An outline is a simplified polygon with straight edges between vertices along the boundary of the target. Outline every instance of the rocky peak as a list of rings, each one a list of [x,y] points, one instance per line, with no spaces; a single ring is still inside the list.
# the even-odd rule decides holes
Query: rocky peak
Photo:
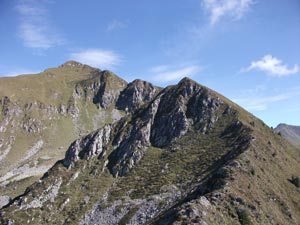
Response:
[[[121,89],[122,91],[125,87],[127,83],[126,81],[120,78],[111,72],[109,71],[104,71],[101,73],[100,80],[100,86],[97,93],[96,94],[93,99],[94,104],[98,104],[103,108],[107,108],[112,104],[116,102],[119,95],[120,95]]]
[[[110,129],[115,135],[111,137],[110,141],[105,142],[106,144],[111,143],[114,149],[108,158],[108,167],[114,175],[123,176],[141,159],[149,146],[159,147],[161,148],[167,146],[175,140],[185,135],[190,129],[194,129],[205,134],[210,131],[218,120],[219,116],[223,114],[225,109],[221,100],[212,96],[207,89],[201,86],[192,80],[185,78],[177,85],[168,87],[155,96],[155,87],[149,83],[139,80],[132,81],[121,94],[117,104],[124,103],[123,107],[129,107],[133,108],[148,101],[148,105],[137,111],[131,116],[111,125]],[[100,154],[104,150],[95,151],[88,150],[95,147],[88,147],[93,143],[98,143],[102,138],[100,137],[104,130],[99,130],[98,135],[91,135],[81,140],[74,142],[67,152],[65,160],[65,165],[71,165],[73,161],[85,158],[86,154],[92,157]],[[107,148],[101,143],[102,149]],[[130,100],[135,103],[129,104]],[[97,137],[97,140],[93,140]]]
[[[166,88],[161,96],[160,103],[154,121],[151,134],[151,141],[155,147],[162,147],[168,145],[174,139],[182,136],[192,127],[204,133],[208,132],[212,128],[214,123],[218,120],[218,111],[223,102],[219,99],[212,96],[208,89],[188,78],[183,78],[177,85]]]
[[[73,60],[68,60],[70,61],[67,61],[58,67],[61,68],[83,68],[84,66],[88,66],[86,65],[81,63]]]
[[[185,85],[196,85],[196,83],[199,87],[200,84],[197,84],[195,81],[188,77],[186,77],[182,78],[179,82],[178,85],[184,84]]]
[[[74,98],[81,98],[83,97],[89,100],[92,100],[92,102],[102,108],[106,109],[117,101],[121,91],[127,86],[127,82],[108,70],[102,71],[101,70],[93,72],[93,76],[89,79],[78,82],[75,87],[73,95]]]
[[[121,93],[118,99],[116,106],[118,109],[128,111],[133,111],[137,109],[143,105],[144,104],[149,102],[153,100],[155,96],[161,88],[156,87],[150,83],[139,79],[136,79],[127,85],[127,86]]]

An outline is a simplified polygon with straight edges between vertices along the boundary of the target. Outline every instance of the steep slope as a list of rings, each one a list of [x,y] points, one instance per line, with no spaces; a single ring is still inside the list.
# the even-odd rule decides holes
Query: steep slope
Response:
[[[58,160],[64,156],[65,150],[73,140],[103,126],[108,123],[116,121],[126,114],[124,106],[137,107],[152,99],[159,89],[147,83],[137,85],[133,82],[129,84],[125,81],[109,71],[104,71],[73,61],[68,61],[59,67],[48,69],[39,74],[5,78],[1,78],[0,85],[0,206],[1,200],[21,194],[27,186],[34,182]],[[144,89],[138,92],[139,96],[134,100],[136,93],[126,93],[128,89],[133,90],[137,88]],[[126,94],[119,98],[121,92]],[[119,103],[116,109],[116,102]]]
[[[1,110],[0,119],[0,174],[1,194],[7,194],[11,196],[18,192],[17,188],[24,192],[24,185],[17,181],[21,180],[28,184],[39,177],[46,171],[59,159],[63,156],[65,149],[73,140],[81,135],[86,134],[102,126],[106,123],[118,120],[123,114],[115,109],[106,110],[96,105],[99,103],[92,100],[97,97],[98,92],[102,91],[103,98],[98,101],[106,102],[105,98],[111,98],[109,103],[113,103],[116,99],[121,91],[126,87],[126,82],[109,71],[102,71],[70,60],[58,68],[48,69],[39,74],[14,77],[10,78],[1,78],[0,87],[0,106]],[[85,86],[81,90],[86,93],[78,93],[79,87]],[[113,88],[102,86],[110,84]],[[10,188],[4,187],[10,182]]]
[[[275,129],[276,132],[278,132],[293,144],[296,146],[300,147],[300,126],[295,126],[284,124],[279,124]]]
[[[63,160],[59,161],[36,183],[29,187],[24,194],[16,198],[1,210],[1,224],[159,224],[299,224],[300,199],[299,190],[293,181],[299,175],[300,167],[297,161],[300,157],[300,153],[280,136],[276,134],[261,121],[220,95],[187,78],[185,78],[176,85],[161,90],[149,103],[137,108],[133,114],[129,114],[116,122],[108,124],[84,137],[79,138],[70,145]],[[128,93],[136,93],[134,98],[136,103],[139,95],[128,86]]]

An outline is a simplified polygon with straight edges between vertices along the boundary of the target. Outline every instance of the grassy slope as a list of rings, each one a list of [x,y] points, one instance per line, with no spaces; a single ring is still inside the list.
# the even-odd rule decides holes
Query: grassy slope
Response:
[[[275,133],[261,121],[252,117],[249,113],[245,114],[239,114],[239,118],[250,128],[253,139],[249,148],[234,159],[235,164],[232,167],[228,162],[223,168],[229,171],[230,176],[226,178],[226,185],[221,188],[207,192],[194,193],[191,197],[186,199],[170,211],[171,216],[166,213],[156,218],[151,224],[187,224],[205,221],[208,224],[240,224],[244,225],[259,224],[299,224],[300,218],[300,189],[291,183],[290,180],[293,176],[300,176],[300,166],[298,162],[300,156],[300,152],[283,138],[279,135]],[[211,205],[204,207],[201,203],[201,196],[205,196],[210,201]],[[190,212],[206,212],[198,217],[189,213]],[[245,120],[247,118],[251,120]]]
[[[52,68],[38,74],[6,78],[1,78],[0,85],[0,99],[7,95],[12,103],[10,107],[17,108],[22,110],[18,116],[14,114],[8,126],[8,130],[4,133],[0,133],[0,139],[7,141],[13,135],[15,140],[9,153],[5,159],[0,163],[0,175],[3,175],[9,171],[27,163],[31,164],[36,163],[38,167],[45,166],[49,168],[58,160],[64,157],[65,151],[73,140],[77,138],[79,134],[83,135],[112,121],[111,112],[113,106],[106,110],[99,109],[92,101],[92,99],[77,99],[76,103],[79,110],[79,118],[75,121],[69,114],[55,114],[52,112],[48,113],[44,110],[37,107],[26,111],[25,108],[26,104],[35,103],[42,104],[46,107],[59,107],[63,105],[66,109],[70,104],[76,83],[90,84],[99,80],[99,74],[98,70],[84,65],[76,68],[68,67]],[[42,174],[45,169],[40,172],[37,171],[36,176],[32,177],[21,182],[11,182],[9,185],[0,187],[0,195],[8,195],[12,197],[16,196],[23,192],[30,182],[37,180]],[[41,132],[37,133],[29,133],[19,127],[29,118],[33,118],[41,122]],[[39,140],[43,140],[43,145],[39,152],[30,159],[23,161],[27,153]],[[116,83],[114,80],[119,78],[112,74],[110,76],[112,85]],[[0,113],[0,123],[7,117]],[[0,152],[5,150],[3,146]],[[13,180],[14,176],[9,179]]]
[[[281,134],[282,135],[293,144],[297,146],[298,147],[300,147],[300,126],[295,126],[284,124],[279,124],[275,129],[276,132],[280,132]]]

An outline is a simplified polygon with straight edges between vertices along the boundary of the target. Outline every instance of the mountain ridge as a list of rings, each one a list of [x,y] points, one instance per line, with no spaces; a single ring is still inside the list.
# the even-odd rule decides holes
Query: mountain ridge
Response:
[[[63,157],[64,151],[73,140],[96,129],[119,119],[127,113],[121,106],[115,107],[121,91],[127,90],[127,82],[111,72],[95,68],[73,61],[69,61],[56,68],[51,68],[35,75],[29,75],[7,78],[1,78],[0,87],[0,161],[0,195],[6,195],[14,197],[16,193],[20,194],[24,191],[26,186],[35,181],[58,160]],[[151,98],[144,99],[140,95],[136,101],[129,101],[132,106],[137,107]],[[159,88],[151,85],[151,95],[155,94]],[[123,104],[127,105],[129,100],[124,99]],[[126,96],[136,96],[134,92]],[[130,84],[132,89],[136,86]],[[9,184],[11,188],[4,187]],[[24,181],[24,186],[19,181]],[[9,191],[16,189],[20,191]]]
[[[299,174],[300,169],[297,161],[300,157],[299,151],[261,121],[224,97],[188,78],[184,78],[177,84],[161,89],[143,81],[134,81],[120,91],[119,100],[114,97],[115,106],[124,109],[123,117],[75,140],[66,151],[64,159],[58,161],[40,180],[29,187],[24,193],[13,200],[0,211],[2,224],[123,224],[250,224],[298,224],[300,220],[298,213],[300,208],[300,194],[295,181]],[[105,103],[110,108],[111,97]],[[99,108],[103,107],[101,101],[96,103]],[[79,91],[81,98],[85,93]]]
[[[300,126],[290,125],[282,123],[279,123],[275,129],[276,132],[280,132],[280,134],[284,136],[284,137],[296,146],[300,147]]]

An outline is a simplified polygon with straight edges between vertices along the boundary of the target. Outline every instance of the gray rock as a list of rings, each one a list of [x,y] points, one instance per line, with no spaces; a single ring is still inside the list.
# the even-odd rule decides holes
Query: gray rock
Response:
[[[116,102],[118,97],[120,93],[125,87],[126,83],[124,80],[120,79],[116,79],[116,77],[112,72],[108,71],[103,71],[100,77],[100,81],[99,83],[100,85],[93,99],[94,104],[99,104],[102,108],[106,109],[111,105]]]
[[[118,109],[131,112],[139,108],[146,103],[148,103],[153,100],[159,89],[150,83],[148,82],[137,79],[127,85],[127,87],[121,92],[116,104],[117,109]]]
[[[1,208],[6,205],[11,201],[11,198],[8,196],[0,196],[0,208]]]
[[[114,151],[108,157],[108,167],[114,176],[123,176],[143,157],[149,146],[163,147],[169,144],[174,140],[186,134],[190,128],[194,128],[203,132],[208,132],[219,118],[215,115],[222,102],[219,100],[211,97],[206,89],[185,77],[178,85],[167,88],[153,99],[147,107],[134,113],[129,124],[125,119],[103,128],[91,134],[72,143],[67,152],[64,161],[64,165],[68,167],[80,159],[88,159],[94,156],[100,155],[106,148],[108,143],[112,143]],[[139,80],[130,83],[121,95],[119,99],[122,107],[133,109],[146,101],[150,101],[155,93],[154,87],[147,83]],[[125,99],[135,98],[132,104],[126,105]],[[111,133],[117,134],[111,141],[110,137]],[[120,99],[125,100],[122,104]],[[129,95],[125,98],[126,93]]]
[[[89,159],[95,156],[97,156],[103,152],[110,140],[111,130],[112,125],[108,124],[109,125],[106,125],[102,128],[88,135],[73,142],[70,146],[66,153],[63,163],[66,167],[71,167],[74,163],[80,159]]]

